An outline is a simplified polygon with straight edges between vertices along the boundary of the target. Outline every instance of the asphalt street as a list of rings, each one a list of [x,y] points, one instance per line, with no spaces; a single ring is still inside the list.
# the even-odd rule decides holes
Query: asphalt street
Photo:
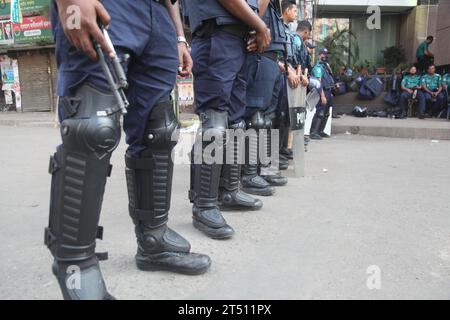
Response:
[[[340,135],[326,141],[312,143],[306,156],[307,178],[292,179],[287,187],[279,188],[275,197],[264,199],[264,208],[258,212],[226,212],[226,219],[238,232],[232,240],[220,242],[207,239],[192,227],[190,205],[187,196],[189,181],[189,166],[176,165],[170,226],[190,240],[194,251],[209,254],[213,261],[212,269],[204,276],[192,277],[163,273],[145,273],[137,270],[133,262],[136,247],[132,224],[128,215],[123,156],[125,149],[123,142],[113,157],[114,170],[107,186],[101,223],[105,228],[105,240],[98,243],[99,251],[108,250],[111,259],[101,265],[110,292],[121,299],[450,299],[450,166],[450,141],[411,140]],[[0,299],[61,299],[59,290],[50,270],[51,256],[43,244],[43,230],[47,226],[50,177],[47,172],[49,156],[59,142],[58,130],[50,128],[0,126]],[[366,285],[369,279],[368,268],[380,271],[376,288]]]

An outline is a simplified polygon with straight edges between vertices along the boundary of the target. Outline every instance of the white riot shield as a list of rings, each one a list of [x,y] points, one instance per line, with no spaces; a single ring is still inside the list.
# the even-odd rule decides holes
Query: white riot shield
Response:
[[[291,129],[293,133],[293,142],[294,164],[294,171],[295,177],[305,177],[305,155],[304,136],[304,132],[306,117],[306,95],[307,91],[306,87],[300,86],[296,89],[293,89],[287,84],[287,91],[290,115]]]

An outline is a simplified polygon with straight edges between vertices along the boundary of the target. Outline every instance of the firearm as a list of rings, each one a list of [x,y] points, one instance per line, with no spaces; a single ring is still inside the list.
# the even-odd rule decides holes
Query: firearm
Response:
[[[126,75],[122,65],[122,61],[118,57],[108,33],[105,28],[101,27],[104,36],[108,44],[114,52],[115,58],[113,59],[106,57],[99,43],[94,40],[94,46],[99,58],[99,62],[104,72],[106,78],[111,90],[116,98],[119,105],[120,110],[123,115],[127,114],[127,109],[130,105],[125,93],[125,91],[128,87],[128,83]],[[125,56],[124,59],[128,59]]]

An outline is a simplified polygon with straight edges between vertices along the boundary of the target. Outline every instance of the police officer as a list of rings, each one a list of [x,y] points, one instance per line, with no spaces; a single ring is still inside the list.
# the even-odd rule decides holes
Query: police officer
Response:
[[[450,73],[449,75],[448,73],[444,75],[442,79],[442,83],[444,95],[444,108],[447,107],[448,107],[449,98],[450,78]]]
[[[444,96],[442,82],[442,77],[436,73],[436,69],[434,65],[430,65],[427,70],[428,73],[422,77],[421,83],[427,105],[428,105],[431,116],[438,116],[441,111],[443,107],[444,101]]]
[[[57,92],[60,97],[59,109],[62,141],[50,163],[52,182],[49,226],[46,230],[45,241],[54,257],[53,272],[57,279],[65,299],[112,299],[105,286],[95,251],[96,239],[102,237],[102,229],[98,225],[106,181],[111,171],[110,161],[111,155],[118,145],[121,136],[118,101],[112,93],[99,64],[95,61],[98,57],[93,45],[92,39],[98,42],[109,57],[115,56],[97,22],[109,27],[109,34],[117,49],[117,56],[124,58],[124,68],[129,80],[129,89],[127,95],[131,105],[124,119],[124,127],[128,149],[125,157],[130,213],[135,229],[138,247],[136,258],[137,267],[142,270],[151,271],[163,270],[192,275],[206,272],[211,262],[208,256],[190,253],[190,243],[167,226],[171,195],[173,167],[171,152],[176,143],[172,136],[178,125],[170,99],[170,94],[175,84],[178,67],[183,75],[189,74],[192,63],[185,42],[177,1],[135,0],[116,1],[112,0],[54,0],[51,6],[59,75]],[[79,9],[80,26],[73,26],[73,5]],[[72,272],[80,279],[78,285],[71,285]],[[126,55],[132,56],[126,61]],[[179,42],[177,51],[177,34]]]
[[[312,26],[309,21],[303,20],[298,23],[296,32],[294,35],[294,44],[297,48],[296,53],[297,51],[297,59],[302,69],[304,74],[311,72],[311,56],[308,48],[311,46],[308,41],[312,30]]]
[[[248,128],[256,131],[256,139],[248,140],[246,147],[247,161],[242,170],[242,189],[249,193],[262,196],[272,196],[276,190],[271,186],[282,186],[287,184],[287,179],[281,176],[278,170],[267,162],[263,163],[261,156],[270,156],[271,144],[271,132],[276,116],[275,112],[278,98],[280,83],[280,70],[278,64],[279,59],[283,57],[287,38],[281,18],[280,0],[264,0],[259,2],[259,13],[272,34],[272,41],[264,53],[251,53],[247,55],[246,64],[246,72],[247,86],[245,118]],[[259,137],[263,141],[258,141]]]
[[[258,9],[257,0],[191,0],[182,2],[188,16],[193,37],[192,52],[194,63],[194,85],[196,104],[196,112],[200,117],[202,124],[192,154],[190,199],[193,204],[193,225],[212,239],[226,239],[232,237],[234,233],[233,228],[227,224],[219,209],[219,199],[222,204],[234,207],[239,206],[249,209],[261,209],[262,202],[239,190],[240,169],[236,154],[240,151],[239,141],[234,144],[234,161],[222,165],[222,161],[206,158],[205,152],[211,144],[206,138],[210,134],[215,136],[216,151],[220,153],[220,147],[223,143],[227,128],[234,130],[245,129],[243,118],[245,110],[245,86],[244,65],[246,53],[246,39],[250,30],[255,31],[251,44],[262,53],[270,42],[270,32],[256,12]]]
[[[430,52],[429,47],[433,42],[434,41],[434,37],[432,36],[428,36],[426,40],[420,44],[416,51],[417,65],[417,67],[421,73],[426,72],[434,59],[434,54]]]
[[[408,99],[415,97],[418,101],[419,114],[419,118],[423,119],[425,112],[425,99],[422,91],[421,82],[421,77],[417,73],[417,68],[414,66],[412,66],[409,71],[409,74],[404,77],[401,83],[400,107],[401,108],[400,115],[401,118],[405,118],[407,110],[406,109]]]
[[[330,113],[330,108],[333,104],[333,96],[332,91],[335,86],[334,78],[329,64],[328,63],[328,50],[326,48],[319,50],[319,60],[313,68],[312,73],[313,77],[320,81],[321,84],[320,93],[321,98],[316,108],[316,112],[312,122],[310,135],[310,139],[315,140],[320,140],[330,137],[324,132]]]
[[[311,70],[310,65],[308,45],[309,45],[308,39],[309,39],[312,28],[311,24],[307,21],[303,20],[297,24],[296,32],[290,32],[292,47],[292,55],[289,60],[296,72],[297,76],[301,76],[303,84],[308,82],[307,76]],[[293,160],[293,154],[292,150],[288,148],[289,120],[280,129],[280,157],[282,158],[281,163],[284,163],[284,159],[289,160]],[[283,11],[284,9],[283,19],[286,25],[292,21],[293,15],[288,12],[297,9],[296,5],[288,2],[284,2]],[[283,83],[280,101],[281,104],[279,110],[285,110],[285,112],[289,112],[287,109],[288,107],[285,75],[282,75],[283,79]],[[307,144],[306,138],[304,143]]]

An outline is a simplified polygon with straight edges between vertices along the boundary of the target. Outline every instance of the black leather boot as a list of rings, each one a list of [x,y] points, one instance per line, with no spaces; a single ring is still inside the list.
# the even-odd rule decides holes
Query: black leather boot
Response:
[[[322,120],[322,116],[319,116],[316,114],[313,119],[312,122],[310,133],[310,139],[313,140],[321,140],[323,139],[320,134],[320,129]]]

